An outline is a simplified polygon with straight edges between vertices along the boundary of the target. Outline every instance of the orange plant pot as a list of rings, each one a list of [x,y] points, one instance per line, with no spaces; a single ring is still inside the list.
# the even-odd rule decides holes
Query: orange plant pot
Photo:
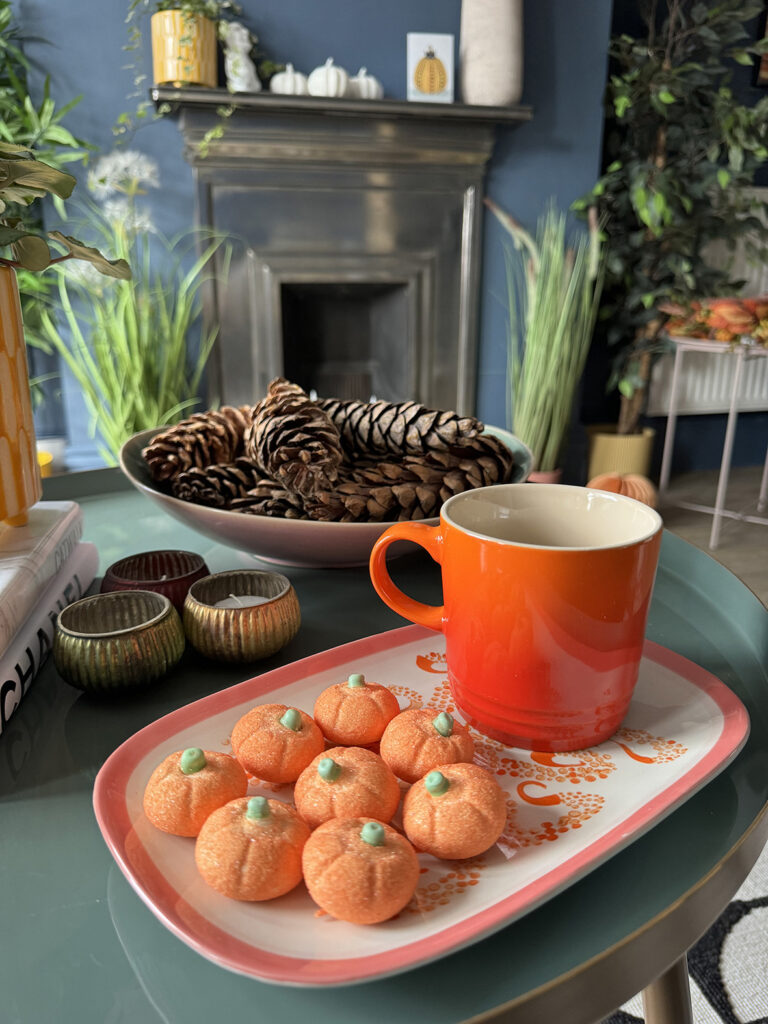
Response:
[[[23,326],[16,274],[13,268],[0,264],[0,520],[14,526],[24,525],[27,521],[27,510],[42,497],[42,484],[38,464]]]
[[[213,21],[201,15],[191,15],[179,10],[158,11],[151,17],[151,30],[153,61],[153,75],[155,84],[170,84],[178,87],[191,84],[215,88],[217,84],[217,54],[216,27]]]

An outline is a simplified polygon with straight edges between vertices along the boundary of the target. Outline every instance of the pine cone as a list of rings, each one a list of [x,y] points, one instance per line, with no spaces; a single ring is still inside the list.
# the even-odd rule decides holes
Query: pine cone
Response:
[[[243,437],[254,413],[251,406],[224,406],[219,410],[197,413],[156,435],[142,453],[154,480],[158,481],[171,480],[181,472],[191,467],[204,468],[213,465],[233,462],[243,451]]]
[[[474,439],[483,432],[483,423],[472,417],[460,417],[456,412],[431,410],[413,401],[394,404],[381,401],[366,403],[354,400],[318,399],[317,405],[327,413],[339,431],[344,445],[349,453],[361,452],[366,453],[382,452],[419,454],[431,449],[439,450]]]
[[[275,481],[262,477],[247,493],[235,499],[229,507],[231,511],[239,512],[250,515],[260,515],[293,519],[307,519],[301,497],[294,492],[287,490]]]
[[[333,490],[317,492],[305,499],[305,508],[310,518],[318,521],[341,522],[371,522],[415,520],[436,515],[442,502],[438,485],[423,484],[417,481],[394,484],[369,484],[352,481],[344,481]]]
[[[267,395],[255,408],[252,423],[245,435],[245,453],[261,467],[266,475],[290,490],[306,496],[318,490],[329,490],[338,478],[338,471],[343,455],[339,433],[327,414],[312,401],[300,387],[278,377],[270,383]]]
[[[229,508],[234,500],[243,496],[255,485],[262,475],[260,470],[248,459],[241,457],[231,463],[209,466],[205,468],[193,467],[180,473],[172,480],[171,487],[173,495],[179,499],[217,508]]]

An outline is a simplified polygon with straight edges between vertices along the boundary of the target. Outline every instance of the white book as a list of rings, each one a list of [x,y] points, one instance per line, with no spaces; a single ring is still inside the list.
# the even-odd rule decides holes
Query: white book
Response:
[[[48,584],[66,561],[83,535],[83,515],[81,507],[75,501],[40,501],[29,510],[27,524],[15,528],[0,522],[0,657]]]
[[[5,652],[0,655],[0,732],[1,734],[52,649],[57,615],[65,607],[84,596],[97,574],[99,560],[97,546],[88,542],[80,542],[36,601],[32,610],[13,637]]]

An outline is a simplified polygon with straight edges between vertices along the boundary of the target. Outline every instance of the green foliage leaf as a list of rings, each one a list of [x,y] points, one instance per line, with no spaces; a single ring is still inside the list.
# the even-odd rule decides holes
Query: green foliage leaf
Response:
[[[49,232],[50,237],[63,246],[72,257],[93,264],[99,272],[106,276],[127,280],[131,278],[131,270],[125,259],[109,260],[97,249],[86,245],[79,240],[71,236],[66,236],[57,231]]]
[[[662,89],[657,93],[658,97],[661,102],[668,105],[676,102],[676,96],[667,89]]]

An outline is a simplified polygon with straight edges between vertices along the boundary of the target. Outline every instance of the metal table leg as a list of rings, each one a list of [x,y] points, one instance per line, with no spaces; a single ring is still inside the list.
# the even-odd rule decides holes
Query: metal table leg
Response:
[[[719,542],[720,528],[727,490],[738,412],[738,402],[745,351],[744,346],[739,346],[736,352],[736,364],[731,392],[731,399],[715,502],[713,519],[709,545],[711,549],[717,548]]]
[[[646,1024],[693,1024],[692,1008],[690,994],[688,969],[686,957],[684,956],[678,960],[663,974],[642,991],[642,996],[644,1015]]]
[[[766,506],[766,501],[768,498],[768,447],[766,450],[766,456],[762,474],[761,483],[757,506],[757,511],[760,512],[764,511]]]
[[[664,494],[668,487],[671,470],[672,457],[676,427],[679,384],[682,370],[682,360],[684,349],[678,344],[675,351],[667,420],[660,473],[659,488],[660,495]]]

